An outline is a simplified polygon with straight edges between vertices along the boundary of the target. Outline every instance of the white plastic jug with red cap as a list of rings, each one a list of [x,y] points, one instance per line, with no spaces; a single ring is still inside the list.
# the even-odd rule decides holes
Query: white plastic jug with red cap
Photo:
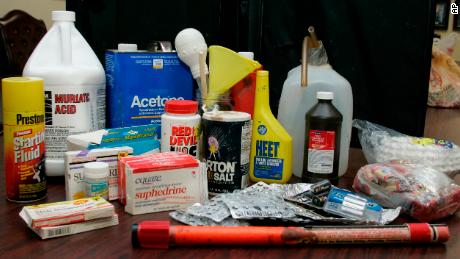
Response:
[[[67,135],[97,130],[105,127],[105,75],[103,67],[92,49],[75,27],[75,13],[68,11],[52,11],[53,25],[34,50],[24,68],[23,75],[40,77],[44,79],[45,97],[46,137],[45,141],[46,155],[46,172],[48,176],[64,175],[64,153],[67,149],[66,144]]]

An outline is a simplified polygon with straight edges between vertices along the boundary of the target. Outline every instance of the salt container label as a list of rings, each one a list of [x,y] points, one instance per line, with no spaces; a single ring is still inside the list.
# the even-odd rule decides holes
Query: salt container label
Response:
[[[207,169],[209,191],[215,193],[223,193],[230,192],[247,187],[248,183],[250,142],[251,134],[251,121],[232,122],[216,121],[203,119],[202,127],[203,133],[203,140],[204,158]]]

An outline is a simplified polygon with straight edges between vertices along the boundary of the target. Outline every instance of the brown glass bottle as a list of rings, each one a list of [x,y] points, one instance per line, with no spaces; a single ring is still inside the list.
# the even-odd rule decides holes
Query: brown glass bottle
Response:
[[[302,178],[302,182],[312,183],[326,179],[330,180],[332,184],[337,184],[338,180],[338,172],[340,152],[340,136],[342,121],[342,114],[333,106],[332,101],[334,96],[332,92],[317,92],[318,103],[309,110],[305,116],[305,131],[304,158]]]

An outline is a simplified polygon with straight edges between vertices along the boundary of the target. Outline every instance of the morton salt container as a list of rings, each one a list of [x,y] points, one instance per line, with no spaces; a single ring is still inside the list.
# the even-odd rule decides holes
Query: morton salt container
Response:
[[[31,202],[45,198],[47,192],[44,159],[45,148],[44,141],[44,135],[45,131],[44,122],[44,113],[43,80],[39,78],[13,77],[3,79],[2,81],[4,136],[4,151],[6,194],[8,200],[18,202]]]
[[[230,111],[214,111],[203,113],[202,126],[202,160],[206,162],[208,178],[208,188],[210,193],[226,193],[245,188],[248,186],[249,170],[249,160],[251,144],[251,133],[252,129],[251,116],[249,113]]]
[[[68,11],[52,11],[53,25],[37,46],[31,55],[23,71],[23,76],[36,76],[44,79],[46,134],[45,140],[46,148],[46,175],[51,176],[64,175],[64,154],[67,150],[66,143],[67,136],[75,134],[97,130],[105,127],[105,75],[104,70],[96,55],[74,25],[75,13]]]

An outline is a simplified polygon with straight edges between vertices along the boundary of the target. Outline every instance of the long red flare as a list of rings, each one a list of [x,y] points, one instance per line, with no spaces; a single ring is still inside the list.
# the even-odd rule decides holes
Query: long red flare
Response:
[[[248,226],[235,227],[225,226],[171,226],[168,221],[144,221],[138,224],[133,224],[132,242],[134,246],[148,248],[167,248],[171,245],[182,246],[207,245],[289,245],[312,244],[351,244],[374,243],[439,243],[446,242],[449,238],[449,230],[447,225],[442,224],[414,223],[402,225],[376,226],[318,226],[305,228],[299,227],[270,227]]]

